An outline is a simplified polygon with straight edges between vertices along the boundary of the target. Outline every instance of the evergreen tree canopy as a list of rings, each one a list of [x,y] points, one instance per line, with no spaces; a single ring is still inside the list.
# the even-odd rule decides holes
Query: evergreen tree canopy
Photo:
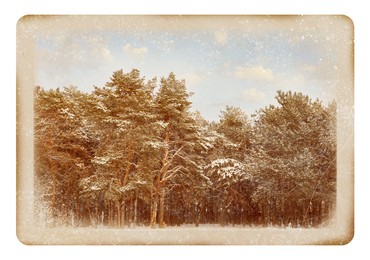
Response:
[[[158,83],[156,78],[146,81],[136,68],[127,73],[122,70],[115,71],[104,87],[96,87],[92,93],[84,93],[73,87],[46,90],[40,87],[36,87],[34,96],[35,118],[35,187],[37,215],[49,225],[95,226],[99,224],[120,228],[137,225],[164,227],[168,225],[195,224],[245,225],[314,226],[323,225],[330,220],[336,200],[336,105],[334,101],[326,106],[319,100],[311,100],[308,96],[298,93],[278,91],[276,96],[277,106],[270,105],[257,111],[256,115],[249,117],[241,108],[228,106],[222,111],[218,122],[207,122],[199,112],[191,112],[192,105],[185,81],[177,79],[174,73],[160,79]]]

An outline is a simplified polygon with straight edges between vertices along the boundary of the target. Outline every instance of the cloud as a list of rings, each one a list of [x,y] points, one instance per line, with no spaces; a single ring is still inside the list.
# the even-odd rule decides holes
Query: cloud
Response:
[[[175,45],[176,45],[174,41],[175,40],[156,40],[158,41],[153,41],[153,42],[158,49],[164,52],[169,52],[174,49]]]
[[[318,65],[305,64],[305,63],[300,66],[302,71],[308,73],[317,73],[319,68]]]
[[[270,69],[267,69],[260,65],[256,65],[258,66],[250,67],[240,67],[240,66],[235,69],[234,74],[237,77],[243,79],[248,79],[261,82],[274,82],[276,79],[276,77]]]
[[[305,76],[299,73],[298,73],[294,75],[284,75],[279,81],[277,85],[280,88],[278,89],[287,90],[294,89],[298,88],[298,89],[303,87],[307,84],[307,80]]]
[[[228,35],[226,31],[216,31],[214,34],[215,39],[217,44],[220,45],[225,45],[227,43]]]
[[[91,54],[94,59],[95,62],[100,62],[101,60],[106,61],[112,61],[113,59],[113,57],[109,49],[106,45],[105,40],[101,37],[94,37],[92,36],[87,38],[87,43],[89,47],[87,47],[91,49],[87,51],[91,53]]]
[[[136,48],[131,45],[131,44],[128,43],[123,46],[123,51],[128,54],[136,57],[143,58],[148,52],[148,48],[146,47]]]
[[[93,61],[96,62],[103,61],[108,62],[113,60],[113,57],[110,50],[107,47],[103,46],[99,46],[94,48],[90,51],[90,56]]]
[[[108,62],[113,60],[113,56],[109,49],[105,46],[94,46],[96,47],[92,47],[91,52],[92,57],[95,61],[99,62],[103,60],[104,61]]]
[[[188,85],[192,85],[192,86],[196,85],[200,83],[205,79],[204,75],[203,75],[199,73],[185,73],[183,77]]]
[[[36,61],[41,70],[48,74],[65,74],[76,68],[83,69],[95,69],[107,62],[113,61],[113,56],[107,45],[106,40],[102,37],[87,34],[77,35],[71,34],[73,35],[67,35],[50,38],[42,39],[42,44],[37,45],[37,54]]]
[[[102,57],[106,60],[112,60],[113,58],[113,57],[109,49],[104,47],[105,48],[101,49]]]
[[[301,64],[298,68],[302,74],[306,75],[306,77],[312,80],[312,79],[323,80],[333,80],[337,78],[338,72],[338,68],[337,64],[327,59],[322,60],[322,59],[319,60],[321,61],[316,64],[312,65],[313,64]]]
[[[255,88],[248,88],[243,91],[243,97],[245,101],[253,103],[261,103],[265,101],[266,96],[264,92],[260,91]]]

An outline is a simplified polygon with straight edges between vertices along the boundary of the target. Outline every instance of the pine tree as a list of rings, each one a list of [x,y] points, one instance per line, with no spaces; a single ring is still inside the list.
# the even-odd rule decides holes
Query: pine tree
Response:
[[[158,87],[156,78],[147,81],[134,68],[130,73],[117,70],[103,88],[96,87],[92,93],[82,93],[75,87],[47,91],[37,86],[34,97],[35,113],[35,190],[38,215],[53,225],[79,225],[96,226],[101,224],[116,227],[143,225],[157,226],[211,223],[224,225],[237,224],[312,226],[323,224],[329,219],[336,200],[336,105],[334,101],[325,107],[319,100],[313,101],[302,93],[278,92],[276,98],[279,105],[258,110],[253,123],[240,108],[228,107],[220,113],[220,121],[210,123],[197,112],[191,112],[190,94],[186,88],[185,81],[176,79],[174,72],[162,78]]]
[[[96,107],[96,113],[95,122],[99,130],[99,144],[95,151],[95,157],[93,161],[95,166],[95,179],[104,183],[103,187],[109,187],[109,203],[108,212],[116,212],[115,224],[122,227],[126,225],[126,214],[127,216],[126,204],[131,202],[132,194],[137,194],[137,189],[143,185],[134,185],[137,181],[136,175],[144,173],[143,167],[144,163],[141,158],[145,147],[150,143],[155,143],[156,138],[156,131],[158,132],[161,126],[155,123],[155,116],[152,112],[153,100],[153,92],[155,84],[155,79],[145,84],[144,78],[140,77],[139,71],[135,69],[125,75],[122,70],[116,71],[104,88],[96,88],[94,92]],[[116,210],[111,209],[115,203]]]
[[[44,201],[48,204],[51,211],[52,221],[60,220],[64,224],[69,224],[79,217],[79,203],[78,185],[79,179],[85,176],[88,172],[91,166],[90,161],[92,145],[90,141],[90,130],[85,118],[84,107],[88,96],[80,92],[74,86],[63,90],[44,90],[38,87],[35,92],[35,143],[36,183],[40,204]]]
[[[221,111],[220,121],[212,126],[214,133],[214,141],[213,148],[208,155],[208,163],[205,167],[206,175],[210,178],[212,185],[210,190],[209,197],[214,198],[212,204],[215,204],[213,210],[215,221],[219,222],[223,225],[227,224],[231,220],[233,224],[242,222],[242,217],[239,213],[249,199],[252,176],[248,166],[244,159],[248,156],[251,143],[252,128],[249,123],[247,115],[239,108],[231,107],[226,107],[226,111]]]
[[[256,122],[256,133],[254,141],[253,160],[257,165],[255,173],[255,177],[258,182],[258,187],[254,195],[254,199],[261,209],[261,217],[264,224],[273,223],[279,223],[283,225],[312,225],[320,222],[327,217],[321,209],[321,204],[326,204],[326,208],[333,204],[335,200],[335,162],[335,134],[331,134],[335,128],[335,115],[322,105],[318,100],[313,101],[307,96],[300,93],[284,92],[279,91],[276,97],[279,107],[271,106],[259,111]]]
[[[156,107],[159,118],[165,127],[161,135],[162,139],[161,160],[160,166],[154,177],[154,190],[152,196],[152,201],[151,226],[155,226],[157,222],[157,214],[159,214],[158,218],[159,226],[164,227],[164,217],[165,197],[169,195],[170,190],[168,186],[171,181],[177,176],[182,176],[190,174],[190,168],[196,166],[196,164],[191,156],[191,152],[194,148],[194,144],[197,137],[194,121],[189,111],[191,103],[189,100],[190,94],[186,91],[185,81],[181,81],[177,80],[174,73],[170,73],[167,78],[161,78],[160,84],[160,88],[156,97]]]

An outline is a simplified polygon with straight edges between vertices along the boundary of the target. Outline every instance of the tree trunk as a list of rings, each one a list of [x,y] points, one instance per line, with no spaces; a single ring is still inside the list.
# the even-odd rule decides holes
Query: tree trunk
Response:
[[[159,200],[160,200],[159,217],[159,225],[161,228],[165,227],[164,218],[164,209],[165,195],[165,191],[163,187],[160,191],[160,195]]]
[[[123,179],[120,179],[120,186],[122,187],[126,186],[127,182],[128,182],[128,178],[131,168],[131,163],[133,152],[131,145],[131,144],[128,145],[127,158],[127,162]],[[122,210],[121,217],[121,226],[124,227],[126,222],[125,220],[126,208],[125,201],[126,197],[125,194],[122,194],[122,205],[121,212]]]
[[[133,214],[134,216],[133,211],[134,209],[133,208],[134,204],[133,206],[133,196],[134,195],[130,194],[130,201],[129,210],[128,217],[129,227],[132,227],[133,221]]]
[[[55,225],[57,220],[56,197],[56,188],[57,182],[56,175],[54,171],[54,165],[51,159],[49,159],[49,166],[50,172],[52,176],[52,195],[51,200],[52,214],[53,222],[52,220],[53,225]]]
[[[73,213],[74,211],[73,218],[73,224],[71,225],[75,226],[78,226],[79,220],[79,206],[77,201],[75,198],[74,205]]]
[[[134,216],[133,223],[134,227],[136,226],[137,222],[137,206],[138,200],[137,191],[135,191],[135,195],[134,208]]]
[[[121,214],[120,203],[118,200],[116,207],[117,205],[117,227],[120,227],[121,225]]]
[[[123,198],[121,205],[121,227],[125,227],[125,220],[126,204],[124,199],[124,195]]]
[[[151,217],[151,226],[154,227],[157,221],[158,204],[159,202],[159,223],[160,227],[164,227],[164,206],[165,192],[164,187],[168,177],[167,175],[169,172],[168,170],[170,165],[169,152],[170,154],[169,142],[170,130],[167,126],[165,133],[164,141],[166,145],[164,151],[162,162],[162,167],[157,175],[154,180],[155,187]]]
[[[159,192],[155,191],[152,202],[151,215],[151,224],[150,222],[151,227],[155,227],[157,220],[157,216],[158,200],[158,193]]]
[[[112,211],[111,202],[109,202],[108,205],[108,226],[112,226]]]
[[[226,203],[224,198],[221,203],[219,219],[219,224],[220,222],[221,226],[225,226],[226,222]]]
[[[156,190],[157,198],[159,195],[159,202],[160,206],[159,211],[159,225],[160,227],[164,227],[164,207],[165,191],[163,187],[164,183],[161,184],[162,179],[166,176],[169,165],[168,166],[169,156],[169,139],[170,131],[168,126],[166,129],[165,135],[165,139],[164,141],[166,145],[165,148],[164,155],[162,161],[162,168],[160,172],[159,177],[157,180],[157,185]],[[158,198],[157,200],[157,206],[158,204]]]

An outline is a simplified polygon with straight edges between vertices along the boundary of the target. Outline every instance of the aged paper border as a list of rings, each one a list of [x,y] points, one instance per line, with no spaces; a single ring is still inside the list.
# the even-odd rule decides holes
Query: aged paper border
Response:
[[[256,229],[231,229],[225,228],[221,230],[199,229],[195,232],[190,232],[171,230],[146,230],[137,235],[130,234],[129,230],[70,229],[66,230],[62,228],[47,229],[36,227],[33,212],[33,98],[35,67],[34,33],[39,30],[73,30],[89,30],[98,24],[102,29],[114,29],[126,23],[133,23],[137,19],[159,19],[164,16],[65,16],[26,16],[21,18],[17,25],[17,191],[17,237],[23,244],[168,244],[212,244],[216,245],[229,244],[237,245],[248,244],[292,245],[299,244],[345,244],[351,241],[354,234],[354,133],[353,120],[354,98],[354,54],[353,46],[343,46],[336,51],[339,60],[338,65],[338,70],[344,72],[339,75],[342,85],[337,89],[336,98],[338,107],[337,122],[337,205],[335,217],[328,227],[317,229],[305,229],[273,230],[268,228]],[[203,16],[185,16],[190,22],[190,26],[201,26],[197,20]],[[352,22],[347,16],[339,16],[337,27],[349,22],[353,28]],[[353,43],[354,28],[351,35],[343,35],[343,41]],[[208,16],[209,19],[226,19],[230,16]],[[295,16],[277,16],[281,19],[291,18]],[[266,16],[252,15],[253,19]],[[321,16],[306,16],[312,19]],[[151,25],[156,26],[155,22]]]

